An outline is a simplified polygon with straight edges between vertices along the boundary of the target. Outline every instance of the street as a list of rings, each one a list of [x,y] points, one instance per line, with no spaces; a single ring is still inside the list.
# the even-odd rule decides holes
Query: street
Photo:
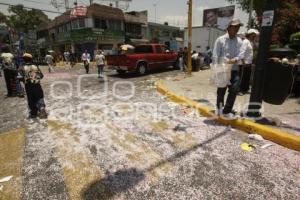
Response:
[[[113,70],[107,70],[104,80],[97,78],[96,74],[85,76],[83,66],[77,66],[73,69],[54,69],[57,71],[50,74],[46,72],[46,67],[41,67],[46,75],[42,81],[48,113],[48,120],[28,119],[28,111],[26,98],[5,98],[6,89],[3,78],[1,78],[0,149],[0,179],[7,176],[13,176],[9,181],[0,183],[0,199],[28,200],[43,199],[59,200],[70,199],[196,199],[300,199],[300,153],[268,141],[257,141],[249,139],[246,133],[217,123],[200,115],[191,108],[173,103],[156,91],[155,82],[160,79],[169,79],[183,72],[168,69],[141,76],[131,74],[117,75]],[[244,142],[256,145],[252,151],[245,151],[240,147]],[[259,148],[265,144],[273,144],[267,148]],[[94,68],[91,73],[97,73]]]

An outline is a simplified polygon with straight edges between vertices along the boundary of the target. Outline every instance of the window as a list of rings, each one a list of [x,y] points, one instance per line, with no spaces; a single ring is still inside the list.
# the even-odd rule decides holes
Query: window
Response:
[[[143,45],[141,46],[137,46],[135,49],[135,53],[140,54],[149,53],[153,53],[152,48],[152,46],[147,45]]]
[[[122,26],[121,21],[114,20],[110,20],[109,22],[108,20],[109,28],[109,29],[114,30],[122,30]]]
[[[78,27],[78,25],[77,20],[75,20],[71,22],[72,29],[77,29]]]
[[[78,27],[80,28],[84,28],[85,26],[85,19],[84,18],[80,18],[79,20],[78,18]]]
[[[72,30],[73,29],[75,29],[87,27],[85,25],[85,19],[84,18],[80,18],[80,19],[73,20],[71,23]]]
[[[113,48],[113,44],[99,44],[98,47],[99,49],[104,50],[112,50]]]
[[[161,46],[155,46],[156,50],[156,53],[162,53],[163,52]]]
[[[101,19],[97,18],[94,18],[94,27],[96,28],[103,29],[107,29],[107,25],[106,20]]]

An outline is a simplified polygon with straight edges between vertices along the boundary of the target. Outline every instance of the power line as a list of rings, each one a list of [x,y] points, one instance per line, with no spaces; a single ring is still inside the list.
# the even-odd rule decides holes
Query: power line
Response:
[[[58,14],[63,14],[63,13],[58,11],[54,11],[42,9],[35,8],[22,6],[27,9],[32,9],[39,10],[45,12],[53,13]],[[6,3],[0,3],[0,5],[11,6],[18,6],[16,5]]]

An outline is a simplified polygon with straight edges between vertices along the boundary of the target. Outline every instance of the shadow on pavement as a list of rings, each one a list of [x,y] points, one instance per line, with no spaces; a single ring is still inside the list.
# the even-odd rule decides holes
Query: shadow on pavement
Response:
[[[181,152],[175,154],[166,159],[154,164],[143,170],[137,170],[136,168],[132,168],[118,171],[113,174],[109,174],[104,178],[91,184],[82,194],[82,199],[87,200],[103,200],[110,199],[117,195],[127,191],[132,188],[140,182],[145,179],[146,173],[166,164],[170,162],[174,162],[179,159],[198,149],[199,148],[203,148],[210,143],[217,139],[226,135],[229,130],[225,128],[225,130],[211,138],[207,140],[188,149]]]
[[[110,199],[116,195],[126,191],[132,188],[140,182],[145,178],[145,175],[143,171],[138,171],[138,170],[134,168],[129,168],[131,169],[120,170],[112,174],[107,175],[105,178],[100,181],[97,181],[90,185],[87,190],[86,189],[82,195],[82,199],[87,200],[101,200]]]

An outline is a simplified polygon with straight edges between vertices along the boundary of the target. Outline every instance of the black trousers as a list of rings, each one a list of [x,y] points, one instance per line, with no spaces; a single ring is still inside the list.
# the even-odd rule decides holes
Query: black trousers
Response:
[[[236,97],[239,90],[240,79],[239,72],[237,71],[232,71],[231,74],[231,78],[230,82],[231,84],[224,88],[218,88],[217,91],[217,106],[218,110],[221,110],[224,106],[223,113],[226,114],[227,114],[231,112],[233,108]],[[225,106],[224,105],[225,94],[227,89],[228,87],[228,94]]]
[[[90,73],[89,72],[89,63],[85,61],[84,63],[85,71],[86,69],[86,74]]]
[[[246,64],[248,65],[242,65],[240,68],[240,78],[241,76],[240,85],[240,92],[245,93],[247,93],[249,91],[250,85],[250,80],[251,76],[252,66],[251,64]]]
[[[97,65],[98,71],[98,75],[102,74],[101,75],[103,74],[104,66],[105,65]]]
[[[41,108],[45,107],[44,96],[44,94],[41,85],[39,84],[26,83],[25,85],[26,95],[27,93],[28,105],[30,110],[30,114],[36,116],[38,112]]]
[[[15,92],[16,94],[16,72],[14,70],[6,69],[6,68],[2,71],[4,71],[4,76],[6,84],[7,90],[7,95],[9,96],[14,94]]]

